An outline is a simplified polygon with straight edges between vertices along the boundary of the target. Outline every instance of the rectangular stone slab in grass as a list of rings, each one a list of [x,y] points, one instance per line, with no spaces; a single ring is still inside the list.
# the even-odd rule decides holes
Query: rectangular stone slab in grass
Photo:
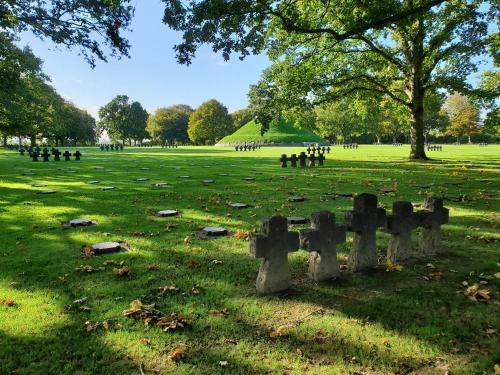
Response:
[[[349,232],[353,232],[353,244],[348,259],[348,267],[355,272],[368,270],[374,268],[378,265],[376,241],[376,231],[378,227],[385,227],[386,219],[385,209],[377,208],[377,198],[374,194],[362,193],[354,198],[354,209],[345,213],[345,224]]]
[[[313,214],[311,220],[311,229],[308,229],[300,231],[300,240],[301,248],[311,253],[309,260],[309,277],[316,281],[322,281],[338,277],[340,274],[340,268],[337,260],[336,245],[346,242],[346,231],[345,227],[336,225],[334,212],[326,211],[322,211]]]
[[[85,246],[81,249],[85,252],[89,251],[94,255],[100,255],[118,252],[123,251],[129,251],[130,249],[127,243],[119,241],[117,242],[110,241],[112,242],[107,242],[97,243],[91,246]]]
[[[275,216],[264,220],[262,224],[262,234],[255,234],[250,237],[250,255],[254,257],[263,259],[259,269],[256,284],[257,291],[262,294],[276,293],[288,289],[291,284],[291,276],[288,264],[288,253],[297,251],[300,245],[299,234],[295,232],[289,232],[287,226],[287,219],[282,216]]]

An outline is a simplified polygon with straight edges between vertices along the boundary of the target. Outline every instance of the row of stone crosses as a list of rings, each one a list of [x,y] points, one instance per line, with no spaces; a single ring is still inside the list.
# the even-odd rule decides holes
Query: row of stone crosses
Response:
[[[238,151],[256,151],[254,150],[259,149],[262,147],[262,143],[246,143],[242,144],[238,144],[234,146],[235,150]]]
[[[306,161],[308,161],[307,165],[310,167],[315,167],[317,162],[319,166],[323,166],[326,159],[323,153],[318,154],[317,156],[313,153],[308,154],[307,156],[305,152],[301,152],[297,158],[297,154],[292,154],[288,158],[286,154],[282,154],[279,160],[282,168],[286,168],[288,166],[288,162],[290,162],[291,167],[297,168],[297,162],[299,162],[300,167],[306,167]]]
[[[314,147],[308,147],[306,150],[308,154],[315,154],[317,151],[318,155],[322,153],[323,154],[325,154],[326,151],[329,154],[331,150],[330,146],[326,147],[325,146],[321,147],[318,145],[317,147],[313,146]]]
[[[442,151],[442,145],[428,144],[427,147],[427,151]]]
[[[376,230],[381,228],[391,235],[387,251],[387,260],[399,264],[412,256],[411,233],[418,227],[422,228],[420,242],[420,255],[425,257],[441,252],[441,225],[448,223],[449,210],[443,206],[443,200],[439,198],[426,197],[423,210],[414,212],[412,203],[408,201],[393,202],[392,215],[387,215],[385,209],[377,207],[377,195],[363,193],[354,198],[353,210],[345,212],[344,225],[336,224],[334,212],[326,211],[314,213],[311,220],[311,228],[297,232],[288,231],[287,217],[274,216],[262,222],[262,233],[250,236],[250,255],[262,259],[256,282],[257,291],[264,294],[280,292],[290,287],[291,279],[288,263],[288,253],[303,249],[311,253],[309,260],[309,277],[317,282],[338,277],[341,273],[336,253],[336,245],[346,242],[346,232],[353,232],[353,242],[348,258],[347,267],[354,272],[365,271],[377,267],[378,263],[376,240]]]
[[[124,147],[123,144],[100,144],[99,147],[101,151],[107,151],[112,150],[110,151],[117,150],[115,151],[122,150],[123,150]]]
[[[46,162],[50,161],[50,157],[53,156],[55,161],[61,161],[60,157],[63,156],[65,161],[70,161],[73,155],[76,161],[80,161],[83,154],[78,150],[73,154],[67,150],[63,153],[56,148],[52,148],[49,150],[48,148],[44,148],[42,152],[41,152],[39,147],[34,148],[30,148],[27,149],[21,148],[18,150],[21,156],[24,156],[26,152],[28,153],[33,162],[38,162],[40,157],[43,158],[43,161]]]
[[[359,145],[356,143],[351,143],[349,144],[343,144],[343,148],[346,149],[358,149]]]

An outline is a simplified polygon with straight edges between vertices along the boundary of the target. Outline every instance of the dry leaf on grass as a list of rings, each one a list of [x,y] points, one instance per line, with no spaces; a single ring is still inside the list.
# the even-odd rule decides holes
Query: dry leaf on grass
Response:
[[[179,361],[185,357],[185,351],[187,348],[188,347],[184,344],[180,344],[168,357],[169,359],[173,361]]]
[[[109,329],[109,325],[108,321],[104,320],[106,321],[98,322],[94,323],[96,324],[92,324],[91,321],[86,321],[84,324],[84,328],[86,331],[87,332],[91,332],[96,330],[100,328],[107,330]]]
[[[7,299],[4,299],[0,301],[0,305],[3,305],[11,307],[15,306],[16,304],[14,300],[10,298],[5,298]]]
[[[188,269],[189,268],[193,269],[198,268],[200,267],[200,263],[199,262],[195,260],[191,260],[188,265]]]
[[[221,310],[213,310],[209,311],[209,315],[214,316],[221,317],[225,317],[229,315],[229,311],[225,308]]]
[[[487,302],[491,297],[489,296],[490,291],[486,289],[480,289],[480,284],[474,284],[474,285],[467,287],[466,291],[464,293],[470,300],[475,301]]]
[[[141,338],[139,341],[142,345],[149,346],[151,344],[151,340],[145,337]]]
[[[389,260],[388,259],[386,266],[386,271],[388,272],[401,271],[403,268],[404,267],[400,265],[393,262]]]
[[[98,267],[96,268],[92,266],[88,265],[80,265],[79,267],[75,268],[75,271],[85,273],[90,273],[102,271],[105,271],[105,267]]]
[[[159,264],[152,264],[148,266],[148,269],[151,271],[159,271],[161,267],[160,266]]]
[[[285,335],[288,333],[287,328],[286,326],[279,326],[278,328],[274,329],[270,332],[269,336],[273,338],[280,337]]]
[[[143,320],[145,326],[149,327],[154,325],[160,328],[165,332],[185,328],[189,322],[181,315],[176,313],[171,313],[170,315],[166,315],[160,311],[154,308],[154,304],[148,305],[144,305],[138,298],[130,303],[129,309],[123,311],[123,316],[138,317]]]
[[[251,234],[251,232],[250,231],[246,231],[238,229],[237,229],[235,233],[234,232],[234,237],[240,239],[247,239]]]
[[[127,276],[131,273],[131,269],[129,267],[125,266],[124,267],[117,269],[114,270],[117,276],[122,277]]]

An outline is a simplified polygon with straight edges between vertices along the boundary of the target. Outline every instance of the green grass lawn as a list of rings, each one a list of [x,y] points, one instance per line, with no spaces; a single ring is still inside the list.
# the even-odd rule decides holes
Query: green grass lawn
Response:
[[[229,148],[189,147],[176,149],[130,148],[118,153],[84,148],[82,162],[34,162],[11,151],[0,151],[0,374],[213,374],[217,373],[246,374],[411,374],[494,374],[494,364],[500,364],[500,283],[499,228],[500,146],[444,146],[444,151],[428,153],[436,159],[422,164],[407,161],[408,147],[362,146],[355,151],[334,147],[323,168],[279,168],[279,155],[303,151],[298,148],[265,148],[252,152],[236,152]],[[314,211],[328,209],[334,211],[341,222],[342,212],[353,207],[351,198],[335,198],[334,192],[376,192],[382,205],[389,209],[395,200],[421,202],[429,192],[453,198],[464,194],[464,202],[445,201],[450,211],[450,224],[443,226],[446,255],[405,264],[401,271],[387,272],[382,257],[380,268],[368,274],[351,274],[345,270],[340,280],[317,284],[306,277],[308,252],[298,251],[289,257],[294,286],[290,293],[270,297],[257,295],[254,284],[260,261],[248,256],[248,242],[239,235],[202,241],[191,233],[207,225],[223,225],[235,233],[259,228],[261,218],[275,214],[309,216]],[[135,298],[152,305],[166,314],[179,313],[190,323],[185,329],[166,332],[121,314]],[[132,251],[97,257],[85,257],[80,250],[83,245],[122,239],[130,244]],[[463,281],[470,285],[481,282],[492,298],[487,302],[473,301],[465,296]],[[100,225],[81,229],[62,229],[61,223],[79,217],[97,219]],[[179,218],[157,218],[152,214],[159,209],[177,209],[183,213]],[[390,236],[382,232],[378,234],[378,249],[383,256]],[[227,202],[243,202],[253,205],[247,210],[228,209]],[[346,264],[350,235],[346,244],[339,247],[340,264]],[[286,198],[293,193],[306,196],[306,202],[289,204]],[[177,347],[182,349],[183,358],[174,362],[170,357]],[[378,193],[380,188],[395,186],[398,192],[384,195]],[[95,267],[96,272],[86,273],[74,270],[82,265]],[[87,331],[85,327],[106,321],[108,327]],[[126,276],[118,276],[115,269],[126,266],[132,271]],[[37,195],[38,190],[57,190],[53,195]],[[158,288],[175,285],[177,289],[160,293]],[[114,191],[100,191],[106,185],[116,186]],[[202,179],[215,179],[215,184],[204,185]],[[152,187],[157,182],[169,182],[162,188]],[[91,180],[101,180],[97,186],[85,183]],[[141,183],[134,180],[142,176],[150,179]],[[179,179],[179,175],[190,175],[191,179]]]

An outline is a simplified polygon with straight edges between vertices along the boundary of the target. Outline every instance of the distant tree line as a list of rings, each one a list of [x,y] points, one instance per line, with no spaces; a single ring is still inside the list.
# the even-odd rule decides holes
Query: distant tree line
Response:
[[[62,98],[50,84],[49,79],[42,71],[42,61],[34,55],[29,48],[22,49],[16,46],[11,36],[5,33],[0,33],[0,133],[3,145],[7,143],[8,138],[16,137],[19,141],[24,138],[28,139],[30,145],[35,145],[37,139],[44,138],[56,145],[69,144],[93,144],[97,136],[95,119],[88,113]]]

